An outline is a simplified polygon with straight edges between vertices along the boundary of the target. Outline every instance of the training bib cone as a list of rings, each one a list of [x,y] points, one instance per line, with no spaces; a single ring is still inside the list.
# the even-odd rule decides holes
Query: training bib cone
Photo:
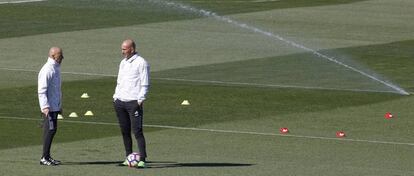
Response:
[[[58,114],[57,119],[64,119],[62,115],[60,114]]]
[[[93,116],[94,115],[92,111],[88,111],[83,115],[88,116]]]
[[[73,112],[69,114],[69,117],[78,117],[77,113],[75,112]]]
[[[289,129],[284,127],[285,128],[280,128],[279,130],[281,134],[284,134],[289,133]]]
[[[389,119],[393,118],[393,116],[390,112],[388,112],[383,116],[387,119]]]
[[[81,98],[85,98],[83,99],[89,98],[89,95],[87,93],[83,93],[81,96]]]
[[[336,137],[341,138],[342,138],[346,136],[345,132],[341,131],[337,131],[339,132],[336,132]]]
[[[188,100],[184,100],[181,104],[182,105],[190,105],[189,101]]]

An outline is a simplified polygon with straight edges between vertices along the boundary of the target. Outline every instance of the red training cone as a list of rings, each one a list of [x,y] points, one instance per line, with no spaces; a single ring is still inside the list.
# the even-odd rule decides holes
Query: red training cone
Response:
[[[279,132],[280,130],[280,133],[284,134],[289,133],[289,132],[288,128],[280,128]]]
[[[387,119],[389,119],[393,118],[393,116],[390,112],[388,112],[383,116]]]
[[[341,138],[346,136],[345,132],[341,131],[337,131],[339,132],[336,132],[336,137]]]

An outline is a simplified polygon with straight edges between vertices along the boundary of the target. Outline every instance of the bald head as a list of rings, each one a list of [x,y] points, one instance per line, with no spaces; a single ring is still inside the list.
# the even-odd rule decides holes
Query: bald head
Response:
[[[56,61],[57,63],[61,64],[62,61],[64,57],[63,56],[63,52],[61,48],[57,47],[51,47],[49,51],[49,57]]]
[[[124,40],[121,46],[122,54],[125,58],[129,58],[135,54],[136,50],[136,46],[135,42],[131,39],[126,39],[128,40]]]

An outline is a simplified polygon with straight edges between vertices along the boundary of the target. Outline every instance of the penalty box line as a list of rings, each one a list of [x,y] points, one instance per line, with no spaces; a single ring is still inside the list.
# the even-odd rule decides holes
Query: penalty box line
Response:
[[[200,131],[219,133],[238,134],[254,135],[267,136],[289,137],[293,138],[312,139],[326,140],[337,141],[358,142],[363,143],[380,144],[391,145],[397,145],[414,146],[414,143],[398,142],[388,141],[366,140],[359,139],[341,138],[322,137],[318,136],[310,136],[300,135],[288,134],[266,133],[261,132],[243,131],[230,130],[212,129],[203,128],[185,127],[174,126],[162,125],[154,125],[148,124],[143,127],[156,128],[173,129],[177,130]],[[84,121],[62,120],[58,122],[69,123],[87,124],[98,125],[106,125],[117,126],[120,124],[116,123],[102,122]],[[42,119],[27,118],[15,117],[10,117],[0,116],[0,119],[24,120],[38,121]]]

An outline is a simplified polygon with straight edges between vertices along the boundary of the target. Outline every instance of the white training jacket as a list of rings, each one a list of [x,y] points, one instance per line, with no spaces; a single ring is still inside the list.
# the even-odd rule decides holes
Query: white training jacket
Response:
[[[115,90],[115,92],[113,96],[114,100],[118,99],[122,101],[132,101],[136,100],[138,103],[142,103],[146,98],[148,92],[149,82],[149,75],[150,67],[148,63],[142,57],[136,54],[128,59],[124,58],[121,62],[119,66],[119,70],[117,80],[117,84]]]
[[[41,110],[45,108],[49,107],[49,111],[53,112],[54,111],[60,111],[61,109],[61,100],[62,96],[61,91],[61,81],[60,64],[56,62],[56,61],[49,57],[47,61],[41,69],[38,75],[38,95],[40,108]]]

